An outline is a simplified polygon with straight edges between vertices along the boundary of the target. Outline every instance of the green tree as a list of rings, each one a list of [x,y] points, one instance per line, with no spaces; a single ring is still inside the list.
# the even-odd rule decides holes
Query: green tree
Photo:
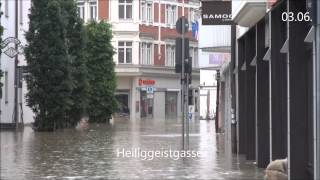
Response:
[[[90,118],[90,122],[106,122],[111,116],[111,115],[115,110],[117,105],[116,100],[114,94],[116,87],[116,79],[114,69],[115,65],[113,61],[114,49],[111,43],[112,35],[111,25],[105,22],[101,21],[100,23],[92,22],[88,24],[86,28],[87,30],[88,41],[87,44],[87,64],[89,75],[90,91],[89,105],[88,110]]]
[[[77,7],[74,0],[64,0],[61,5],[64,9],[64,18],[68,21],[67,30],[66,28],[67,38],[68,53],[71,59],[72,71],[71,73],[73,81],[73,89],[71,94],[72,104],[70,111],[68,113],[68,125],[75,126],[79,121],[81,117],[85,115],[88,106],[89,90],[89,82],[87,77],[88,73],[86,65],[85,48],[86,50],[86,33],[84,28],[82,19],[78,17],[77,12]]]
[[[68,24],[67,19],[64,18],[64,13],[59,0],[42,1],[34,0],[32,2],[31,12],[29,16],[30,21],[29,26],[29,30],[26,34],[26,39],[28,44],[25,50],[25,54],[27,62],[27,68],[28,72],[27,81],[28,90],[27,97],[27,102],[35,114],[35,129],[41,131],[49,131],[64,127],[66,122],[67,112],[71,109],[72,103],[71,95],[73,86],[72,77],[71,58],[68,51],[66,27]]]

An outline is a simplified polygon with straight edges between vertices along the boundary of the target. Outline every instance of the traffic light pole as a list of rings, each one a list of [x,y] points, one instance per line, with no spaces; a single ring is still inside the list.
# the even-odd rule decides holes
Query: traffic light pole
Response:
[[[186,107],[186,148],[189,149],[189,107],[188,109],[189,103],[189,73],[186,73],[185,78],[186,96],[185,94],[186,99],[185,104],[186,104],[185,109]]]
[[[181,66],[182,64],[181,71],[181,86],[182,90],[181,94],[182,102],[182,148],[184,151],[185,147],[185,59],[185,50],[184,45],[185,47],[184,36],[184,28],[183,28],[181,36],[182,38],[182,59]]]
[[[176,38],[176,56],[175,71],[176,73],[180,73],[181,81],[181,107],[182,115],[181,119],[182,127],[182,149],[184,150],[189,147],[189,132],[188,111],[188,92],[189,74],[191,70],[189,66],[189,39],[185,38],[185,34],[188,30],[189,26],[188,21],[183,15],[182,17],[180,17],[176,23],[176,29],[179,34],[181,34],[180,38]]]

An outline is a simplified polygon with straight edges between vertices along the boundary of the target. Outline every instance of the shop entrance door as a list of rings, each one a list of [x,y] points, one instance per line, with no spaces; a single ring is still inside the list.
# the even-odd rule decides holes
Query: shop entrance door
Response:
[[[166,92],[165,107],[166,105],[165,109],[166,117],[168,119],[173,119],[177,118],[177,106],[178,92]]]
[[[149,98],[147,97],[147,93],[145,91],[141,91],[141,117],[144,118],[153,118],[153,98]]]
[[[121,115],[128,115],[130,114],[129,105],[129,94],[127,93],[122,93],[120,94],[116,94],[115,96],[118,103],[118,108],[117,113],[119,113]]]

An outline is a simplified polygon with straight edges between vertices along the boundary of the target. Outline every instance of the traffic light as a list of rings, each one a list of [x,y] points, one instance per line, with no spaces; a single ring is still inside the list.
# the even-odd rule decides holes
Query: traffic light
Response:
[[[176,23],[176,30],[179,34],[183,34],[187,32],[188,32],[189,26],[188,19],[187,21],[186,17],[183,16],[179,18]]]
[[[185,63],[185,73],[191,74],[192,72],[192,57],[189,57]]]
[[[181,73],[182,61],[183,57],[182,56],[182,38],[178,37],[180,38],[176,38],[176,42],[175,57],[175,72],[177,73]],[[188,38],[184,38],[184,58],[187,59],[189,58],[189,40]]]

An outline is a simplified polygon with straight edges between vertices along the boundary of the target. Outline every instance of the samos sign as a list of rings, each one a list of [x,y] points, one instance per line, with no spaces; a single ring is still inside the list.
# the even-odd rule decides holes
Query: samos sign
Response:
[[[230,25],[233,23],[232,20],[231,1],[202,1],[202,25]]]

